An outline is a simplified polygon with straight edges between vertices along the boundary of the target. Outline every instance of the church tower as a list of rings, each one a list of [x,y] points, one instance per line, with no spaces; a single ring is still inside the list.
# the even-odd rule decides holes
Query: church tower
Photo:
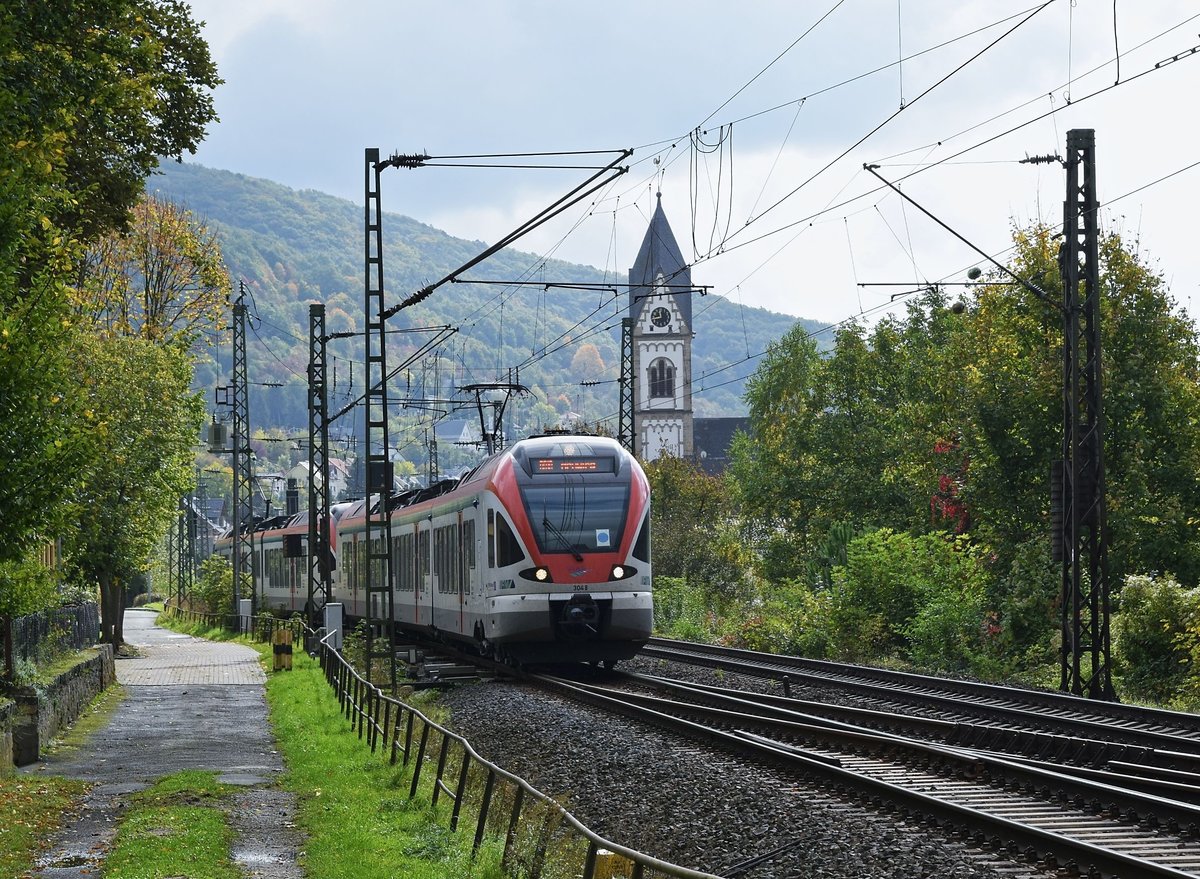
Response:
[[[631,321],[633,397],[634,454],[644,460],[652,460],[664,454],[685,458],[693,457],[692,372],[691,360],[692,318],[691,276],[665,215],[659,193],[657,205],[633,267],[629,271],[629,316]]]

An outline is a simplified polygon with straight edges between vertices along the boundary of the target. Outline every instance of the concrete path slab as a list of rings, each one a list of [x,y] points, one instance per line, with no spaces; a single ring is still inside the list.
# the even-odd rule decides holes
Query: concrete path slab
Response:
[[[268,725],[263,673],[256,652],[242,645],[203,641],[154,626],[154,612],[127,610],[124,625],[125,640],[138,649],[139,657],[116,660],[116,675],[128,694],[103,728],[92,734],[82,746],[23,769],[26,774],[42,772],[91,781],[97,785],[80,805],[80,814],[63,830],[33,876],[39,879],[80,879],[94,877],[118,826],[124,795],[142,789],[161,777],[186,769],[217,771],[219,780],[246,788],[233,797],[227,813],[238,836],[233,855],[246,876],[267,879],[300,879],[303,874],[295,862],[302,842],[294,828],[295,797],[272,786],[283,766]]]

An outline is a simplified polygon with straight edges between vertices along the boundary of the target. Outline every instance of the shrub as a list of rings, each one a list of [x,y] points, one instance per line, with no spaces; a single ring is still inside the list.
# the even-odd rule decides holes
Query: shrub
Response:
[[[1194,668],[1191,645],[1195,640],[1195,633],[1200,624],[1200,589],[1185,588],[1170,575],[1139,574],[1127,576],[1119,594],[1119,610],[1112,618],[1114,666],[1129,694],[1141,699],[1161,703],[1168,703],[1187,689],[1196,690],[1195,682],[1188,681]]]
[[[143,592],[134,597],[133,607],[140,607],[153,602],[161,602],[164,600],[163,596],[153,592]]]
[[[726,621],[727,631],[722,639],[723,643],[755,650],[824,659],[829,654],[833,636],[830,625],[830,610],[831,596],[828,590],[811,588],[801,580],[777,584],[762,584],[756,595],[732,611]]]
[[[233,592],[233,574],[231,562],[223,556],[212,555],[200,564],[192,593],[192,597],[201,601],[209,612],[218,613],[228,613],[232,612]]]
[[[832,594],[829,606],[831,648],[835,654],[848,659],[863,660],[895,655],[932,669],[957,670],[969,668],[978,650],[983,619],[983,600],[986,577],[981,561],[982,549],[972,547],[964,536],[952,538],[940,533],[915,535],[883,529],[853,539],[847,548],[847,564],[834,569]]]
[[[654,628],[657,635],[695,641],[712,641],[713,622],[709,609],[709,602],[705,591],[701,586],[689,584],[683,577],[654,577]]]

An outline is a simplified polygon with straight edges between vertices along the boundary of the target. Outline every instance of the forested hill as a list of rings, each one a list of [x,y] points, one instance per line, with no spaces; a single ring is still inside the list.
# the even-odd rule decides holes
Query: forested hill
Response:
[[[326,302],[328,332],[359,329],[362,322],[363,258],[363,205],[311,190],[296,191],[273,182],[191,164],[166,163],[146,189],[194,211],[217,233],[232,278],[246,280],[251,292],[248,350],[253,423],[260,426],[296,427],[307,423],[305,394],[309,302]],[[534,389],[536,400],[514,403],[516,423],[533,427],[571,410],[591,420],[613,416],[618,409],[619,311],[626,297],[590,292],[452,284],[441,287],[422,304],[403,311],[389,322],[389,330],[448,324],[459,331],[441,348],[436,372],[443,397],[464,384],[508,378],[508,369],[520,365],[520,382]],[[694,409],[699,416],[744,414],[744,380],[732,380],[752,372],[753,363],[721,369],[750,355],[758,355],[796,323],[792,317],[710,296],[695,302]],[[387,301],[397,301],[445,275],[479,253],[485,244],[455,238],[405,216],[386,214],[384,222]],[[587,281],[607,280],[599,270],[508,249],[470,272],[476,278]],[[334,405],[361,393],[361,366],[350,364],[363,358],[349,341],[332,343],[337,381]],[[431,336],[418,332],[393,335],[393,365]],[[200,388],[219,384],[229,361],[227,340],[219,356],[224,369],[215,364],[202,368],[196,379]],[[419,363],[401,388],[422,381]],[[424,378],[426,392],[434,396],[432,369]],[[284,388],[263,388],[260,383],[280,383]]]

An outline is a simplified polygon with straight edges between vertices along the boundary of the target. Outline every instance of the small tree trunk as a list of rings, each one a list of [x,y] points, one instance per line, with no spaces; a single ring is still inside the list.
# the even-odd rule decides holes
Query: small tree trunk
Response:
[[[124,644],[123,629],[124,612],[126,603],[126,590],[123,582],[118,579],[114,590],[115,594],[116,613],[114,619],[114,647],[118,647]]]
[[[115,650],[122,644],[121,635],[121,619],[123,614],[121,588],[118,582],[109,573],[101,573],[98,578],[100,587],[101,599],[101,641],[112,644]]]

